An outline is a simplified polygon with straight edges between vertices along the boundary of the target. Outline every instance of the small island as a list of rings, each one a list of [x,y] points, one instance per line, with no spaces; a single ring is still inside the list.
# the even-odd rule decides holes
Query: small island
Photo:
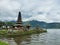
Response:
[[[23,25],[22,21],[21,12],[19,12],[18,17],[16,24],[15,24],[11,26],[7,26],[9,25],[2,26],[2,29],[0,31],[0,36],[13,37],[19,36],[28,35],[39,33],[47,32],[47,30],[44,30],[37,25],[34,29],[29,28],[32,26],[29,24]]]

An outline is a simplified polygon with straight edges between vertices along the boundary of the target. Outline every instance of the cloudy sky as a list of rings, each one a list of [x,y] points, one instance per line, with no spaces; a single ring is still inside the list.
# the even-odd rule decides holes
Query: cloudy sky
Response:
[[[22,15],[22,20],[24,21],[33,20],[44,21],[49,23],[50,22],[60,22],[60,0],[0,0],[0,21],[4,21],[8,20],[9,21],[13,20],[17,20],[18,12],[21,11]]]

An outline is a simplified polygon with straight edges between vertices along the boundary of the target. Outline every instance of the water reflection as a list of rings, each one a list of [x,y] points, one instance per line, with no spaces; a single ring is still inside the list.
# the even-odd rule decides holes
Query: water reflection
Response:
[[[11,38],[4,38],[0,39],[1,40],[2,40],[10,44],[11,45],[24,45],[29,44],[33,41],[30,40],[33,40],[38,41],[39,37],[39,34],[34,34],[34,35],[22,36],[13,38],[9,37]]]
[[[21,36],[23,37],[18,37],[14,38],[14,41],[18,44],[16,45],[20,45],[24,44],[24,45],[26,44],[24,43],[29,44],[31,40],[31,37],[29,36]]]
[[[60,29],[51,29],[50,31],[49,29],[47,33],[35,34],[26,36],[22,36],[13,38],[1,38],[0,40],[2,40],[10,44],[11,45],[60,45]]]

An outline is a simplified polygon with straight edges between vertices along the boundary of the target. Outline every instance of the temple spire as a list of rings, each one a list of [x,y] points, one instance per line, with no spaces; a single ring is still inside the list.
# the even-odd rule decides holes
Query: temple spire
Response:
[[[17,22],[18,24],[22,24],[22,21],[21,12],[19,11]]]

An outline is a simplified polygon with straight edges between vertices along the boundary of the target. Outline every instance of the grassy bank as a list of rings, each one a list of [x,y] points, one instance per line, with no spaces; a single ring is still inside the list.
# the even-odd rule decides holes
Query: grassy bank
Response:
[[[12,32],[8,32],[8,30],[0,30],[0,37],[12,37],[21,36],[34,34],[47,32],[47,30],[32,30],[26,31],[20,32],[22,31],[17,31],[13,32],[12,30]]]
[[[0,45],[9,45],[7,43],[0,41]]]

